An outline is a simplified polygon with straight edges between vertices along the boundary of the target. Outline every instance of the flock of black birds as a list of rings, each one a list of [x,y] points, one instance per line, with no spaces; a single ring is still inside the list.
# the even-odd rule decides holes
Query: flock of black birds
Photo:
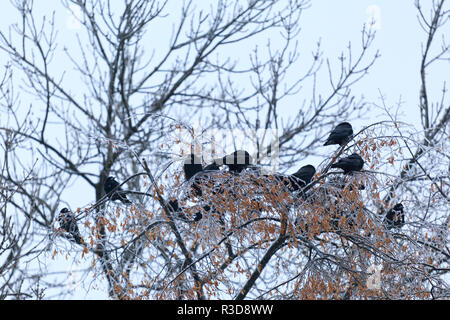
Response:
[[[339,124],[330,132],[329,136],[324,144],[324,146],[332,145],[336,144],[337,145],[343,145],[350,141],[353,137],[353,129],[350,123],[346,122],[344,122]]]
[[[203,168],[201,159],[194,154],[190,154],[186,159],[183,166],[183,170],[187,181],[191,183],[192,187],[191,195],[195,197],[202,197],[202,190],[201,186],[205,179],[211,173],[220,171],[221,166],[226,165],[230,174],[234,175],[238,175],[247,168],[253,168],[251,155],[246,150],[238,150],[219,159],[215,159],[212,163]],[[301,190],[310,183],[316,172],[314,165],[305,165],[296,172],[290,175],[276,174],[272,175],[276,180],[283,183],[283,185],[293,192]],[[63,208],[58,217],[58,222],[61,229],[67,232],[76,243],[81,244],[84,242],[79,231],[74,213],[67,208]],[[351,124],[347,122],[343,122],[336,126],[330,133],[323,146],[336,145],[345,146],[353,137],[353,130]],[[346,157],[340,158],[337,162],[332,164],[330,168],[335,168],[342,169],[344,175],[350,175],[354,172],[361,171],[364,165],[364,161],[360,155],[354,153]],[[106,195],[112,201],[118,200],[125,204],[129,204],[133,203],[127,197],[127,191],[121,189],[119,183],[111,176],[106,179],[103,187]],[[403,204],[397,202],[387,213],[383,221],[384,226],[388,229],[396,228],[400,228],[405,224],[404,208]],[[176,214],[185,221],[189,221],[184,214],[182,209],[176,199],[172,199],[166,203],[167,209]],[[193,223],[202,219],[202,213],[196,212]],[[209,212],[214,209],[208,205],[204,205],[202,210]]]

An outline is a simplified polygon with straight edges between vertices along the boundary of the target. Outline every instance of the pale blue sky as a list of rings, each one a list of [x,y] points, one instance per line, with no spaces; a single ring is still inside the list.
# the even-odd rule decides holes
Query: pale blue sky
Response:
[[[412,0],[344,0],[340,1],[332,0],[312,0],[312,6],[303,13],[302,31],[300,35],[301,50],[307,56],[314,50],[316,41],[321,38],[325,56],[335,61],[350,41],[355,49],[360,46],[362,25],[370,18],[368,7],[377,14],[379,27],[375,41],[370,52],[375,53],[376,49],[380,50],[381,56],[367,76],[353,87],[353,93],[358,96],[364,95],[368,101],[379,103],[378,97],[380,92],[386,96],[388,104],[393,107],[400,98],[404,103],[401,111],[405,116],[403,120],[416,124],[420,124],[418,107],[419,85],[419,72],[421,53],[421,44],[427,37],[421,29],[417,19],[417,11]],[[74,35],[77,30],[69,28],[67,24],[70,16],[57,0],[35,0],[36,12],[51,14],[52,10],[57,10],[58,38],[61,42],[60,46],[76,46]],[[2,0],[2,9],[0,13],[0,28],[4,32],[11,23],[20,21],[20,17],[7,0]],[[433,69],[431,84],[436,84],[432,92],[438,94],[441,88],[442,80],[446,79],[450,73],[450,67],[448,63],[437,69]],[[84,291],[79,289],[74,297],[79,298],[106,298],[106,292],[91,290],[86,297]],[[92,194],[92,199],[78,197],[72,201],[73,208],[86,206],[87,202],[94,199]],[[57,270],[62,271],[70,269],[70,262],[63,260],[57,262]],[[357,130],[364,125],[374,122],[374,118],[355,123]],[[53,65],[54,69],[64,69],[68,67],[54,60],[60,64]],[[6,62],[6,55],[0,51],[0,58],[4,66]],[[53,265],[48,265],[49,271],[53,270]],[[26,101],[22,100],[22,104],[29,105]]]

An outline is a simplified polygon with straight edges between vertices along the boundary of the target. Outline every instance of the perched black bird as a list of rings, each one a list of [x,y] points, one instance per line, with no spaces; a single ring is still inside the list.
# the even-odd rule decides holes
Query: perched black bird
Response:
[[[307,165],[302,167],[298,170],[298,171],[288,177],[287,181],[288,180],[290,184],[290,188],[288,188],[292,191],[296,191],[310,183],[312,178],[314,175],[316,171],[315,167],[311,165]]]
[[[193,221],[197,222],[201,220],[203,217],[202,213],[200,212],[196,212]]]
[[[365,190],[365,186],[363,182],[354,180],[352,179],[347,179],[347,177],[340,176],[336,176],[329,178],[328,182],[333,186],[336,188],[343,189],[347,188],[349,191],[353,191],[356,187],[357,190]]]
[[[177,199],[173,199],[168,202],[167,203],[167,207],[171,213],[176,213],[179,218],[187,221],[188,220],[179,204]]]
[[[202,163],[200,158],[193,154],[191,154],[184,160],[183,171],[184,171],[186,180],[189,181],[192,177],[196,176],[195,177],[192,183],[192,188],[195,196],[201,196],[202,192],[200,186],[201,183],[200,178],[198,174],[203,171]]]
[[[197,196],[202,196],[202,192],[201,185],[205,181],[207,177],[206,175],[208,172],[220,170],[220,168],[215,162],[203,168],[202,164],[201,159],[193,154],[190,154],[185,160],[183,168],[185,174],[186,180],[190,181],[193,177],[192,186],[193,194]]]
[[[349,141],[352,137],[353,135],[353,130],[351,124],[347,122],[343,122],[336,126],[331,132],[329,136],[324,145],[324,146],[331,145],[335,144],[342,145]]]
[[[60,212],[59,216],[58,217],[58,222],[60,226],[60,228],[67,232],[72,236],[76,243],[81,244],[83,243],[82,238],[80,234],[74,214],[67,208],[63,208]]]
[[[122,203],[127,204],[131,204],[132,202],[128,199],[126,195],[126,191],[124,191],[118,186],[120,185],[114,178],[110,176],[106,180],[104,184],[104,189],[105,193],[109,196],[111,200],[120,200]]]
[[[197,222],[201,220],[203,218],[203,214],[199,211],[198,211],[194,213],[196,214],[195,215],[193,221]],[[204,205],[202,208],[206,213],[210,213],[211,209],[212,208],[208,205]]]
[[[236,151],[231,154],[227,155],[222,158],[223,163],[228,166],[229,170],[234,173],[239,173],[246,168],[250,166],[253,160],[249,153],[247,151],[241,150],[237,150],[239,151]]]
[[[297,172],[292,175],[293,176],[298,179],[305,185],[306,185],[311,182],[312,178],[316,172],[316,170],[314,166],[312,165],[308,165],[301,167]]]
[[[404,226],[405,220],[404,211],[404,207],[401,203],[397,203],[395,206],[388,211],[384,219],[384,223],[387,227],[389,229],[396,228],[400,228]]]
[[[332,212],[330,223],[331,221],[331,226],[337,230],[344,230],[348,231],[354,226],[357,221],[357,214],[356,212],[338,211],[333,213]]]
[[[203,172],[212,171],[219,171],[220,169],[220,167],[214,162],[206,166],[203,170]]]
[[[167,201],[167,206],[171,213],[176,213],[179,218],[188,222],[190,221],[186,216],[183,211],[183,210],[179,205],[178,201],[175,199],[173,199],[168,202]],[[201,220],[202,216],[203,215],[199,212],[196,212],[194,217],[193,221],[197,222],[197,221]],[[209,212],[209,206],[207,206]],[[204,210],[206,210],[205,208],[204,206]]]
[[[176,213],[181,211],[181,207],[180,209],[179,204],[177,200],[175,199],[171,200],[167,203],[167,205],[168,209],[172,212]]]
[[[364,162],[364,160],[357,154],[355,153],[347,157],[339,159],[340,160],[336,163],[332,164],[331,168],[339,168],[344,170],[344,174],[348,174],[354,171],[359,171],[363,168]]]
[[[185,174],[186,180],[189,180],[195,175],[203,170],[201,159],[193,154],[190,154],[185,160],[183,168]]]

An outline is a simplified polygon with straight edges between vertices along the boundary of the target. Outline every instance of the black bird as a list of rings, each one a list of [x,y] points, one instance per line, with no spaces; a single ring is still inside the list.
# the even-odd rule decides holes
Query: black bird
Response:
[[[177,213],[181,211],[181,209],[177,200],[175,199],[171,200],[167,203],[167,205],[168,209],[172,212]]]
[[[354,171],[359,171],[363,168],[364,162],[364,160],[357,154],[355,153],[347,157],[339,159],[339,161],[338,162],[331,165],[331,168],[339,168],[344,170],[344,174],[348,174]]]
[[[348,181],[346,177],[339,176],[335,176],[329,179],[329,183],[333,186],[340,189],[345,189],[346,187],[349,191],[353,191],[356,187],[357,190],[365,190],[365,186],[363,182],[351,180]]]
[[[58,217],[58,222],[60,226],[60,228],[67,232],[72,236],[76,243],[81,244],[83,243],[82,237],[81,237],[74,214],[67,208],[63,208],[60,212],[59,216]]]
[[[310,183],[316,171],[315,167],[311,165],[308,165],[301,167],[298,171],[293,174],[289,176],[288,180],[290,183],[290,190],[292,191],[296,191]]]
[[[203,170],[202,163],[200,158],[193,154],[190,154],[185,160],[183,168],[185,174],[186,180],[189,180],[195,175]]]
[[[347,122],[343,122],[336,126],[331,132],[324,145],[324,146],[331,145],[335,144],[342,145],[349,141],[352,138],[353,134],[353,130],[351,124]]]
[[[201,188],[200,185],[211,188],[211,186],[213,190],[209,190],[214,194],[216,194],[216,187],[214,183],[215,182],[217,182],[217,175],[214,173],[220,173],[220,169],[219,165],[215,162],[213,162],[205,167],[200,173],[195,176],[193,186],[197,195],[201,197],[203,193]],[[212,184],[208,183],[212,181]]]
[[[194,213],[196,214],[195,215],[193,221],[197,222],[201,220],[203,218],[203,214],[199,211],[198,211]],[[208,205],[204,205],[202,208],[206,213],[210,213],[211,209],[212,208]]]
[[[127,204],[131,204],[132,202],[128,199],[126,195],[126,191],[124,191],[118,186],[120,185],[114,178],[114,177],[109,176],[106,180],[104,184],[104,189],[105,193],[109,196],[111,200],[120,200],[122,203]]]
[[[201,220],[203,217],[202,213],[200,212],[196,212],[194,217],[193,221],[197,222]]]
[[[203,170],[203,172],[212,171],[219,171],[220,169],[220,167],[214,162],[206,166]]]
[[[253,160],[249,153],[247,151],[243,150],[240,150],[236,151],[231,154],[227,155],[222,158],[223,163],[228,166],[229,170],[234,173],[239,173],[246,168],[250,166]]]
[[[202,209],[205,213],[210,214],[212,212],[217,212],[214,207],[212,207],[209,205],[204,205],[202,208]],[[195,212],[195,215],[193,221],[197,222],[201,220],[203,217],[203,215],[200,209],[200,211]]]
[[[404,207],[401,203],[397,203],[395,206],[388,211],[384,219],[384,223],[387,227],[389,229],[396,228],[400,228],[404,226],[405,220],[404,211]]]

